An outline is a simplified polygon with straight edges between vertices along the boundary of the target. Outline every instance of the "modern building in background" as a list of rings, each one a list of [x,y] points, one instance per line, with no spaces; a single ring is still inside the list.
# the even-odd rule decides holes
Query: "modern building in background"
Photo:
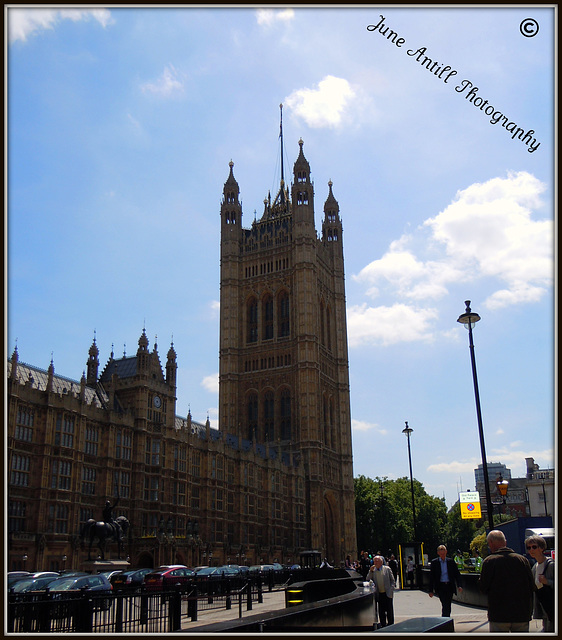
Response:
[[[522,478],[513,478],[511,470],[501,463],[497,462],[487,462],[490,489],[495,515],[502,514],[514,517],[547,516],[554,517],[554,495],[555,491],[554,480],[554,469],[541,470],[532,457],[526,459],[526,476]],[[482,498],[485,494],[483,470],[481,463],[475,471],[476,490],[480,493],[483,518],[487,520],[487,506]],[[508,483],[505,501],[499,492],[497,482],[500,477]]]
[[[278,196],[265,199],[263,216],[246,229],[242,226],[242,208],[231,162],[221,205],[221,235],[219,429],[176,414],[176,353],[172,343],[163,368],[156,342],[151,349],[144,327],[134,355],[116,357],[112,351],[102,371],[95,337],[89,349],[85,372],[79,381],[55,374],[53,361],[46,370],[20,362],[17,346],[7,364],[7,463],[8,569],[80,569],[88,553],[78,534],[88,518],[101,519],[105,501],[117,502],[113,516],[125,515],[131,524],[125,547],[132,567],[177,563],[190,565],[234,563],[295,562],[303,549],[317,549],[335,565],[356,549],[342,231],[338,204],[329,185],[320,237],[315,230],[311,172],[301,141],[290,190],[284,183],[283,168]]]

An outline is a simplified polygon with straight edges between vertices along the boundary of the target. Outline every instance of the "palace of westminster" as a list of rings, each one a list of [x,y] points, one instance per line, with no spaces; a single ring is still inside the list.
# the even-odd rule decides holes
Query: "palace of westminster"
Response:
[[[342,224],[330,181],[320,234],[315,227],[313,183],[301,140],[290,188],[285,184],[281,159],[281,185],[275,198],[265,198],[263,215],[248,228],[242,227],[242,208],[232,162],[221,202],[220,273],[219,429],[176,415],[176,353],[172,342],[163,369],[156,344],[151,348],[143,328],[135,356],[114,357],[113,351],[102,369],[95,337],[89,349],[85,372],[79,381],[55,374],[53,361],[46,371],[19,361],[17,346],[7,361],[7,569],[81,570],[88,553],[78,534],[87,519],[101,520],[105,501],[114,503],[114,516],[123,515],[131,522],[125,541],[125,554],[132,568],[178,563],[186,566],[299,562],[300,551],[314,549],[337,565],[349,554],[356,555],[356,542]],[[109,547],[106,558],[116,554]]]

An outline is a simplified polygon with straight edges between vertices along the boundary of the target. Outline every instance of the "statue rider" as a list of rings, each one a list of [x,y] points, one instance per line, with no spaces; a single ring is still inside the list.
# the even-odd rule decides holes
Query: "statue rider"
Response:
[[[117,538],[120,542],[122,539],[122,533],[120,525],[116,521],[113,517],[113,510],[117,505],[119,501],[119,497],[118,496],[113,505],[112,505],[110,501],[106,501],[105,506],[103,510],[103,518],[104,522],[109,524],[113,527]]]

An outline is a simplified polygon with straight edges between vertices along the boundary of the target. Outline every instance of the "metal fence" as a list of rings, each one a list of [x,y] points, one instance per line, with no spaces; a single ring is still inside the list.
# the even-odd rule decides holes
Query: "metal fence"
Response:
[[[196,621],[199,613],[211,609],[227,609],[238,608],[238,617],[242,618],[243,610],[250,611],[255,603],[263,602],[263,587],[261,579],[220,579],[196,581],[161,592],[143,590],[139,593],[112,592],[109,596],[85,592],[61,597],[61,593],[38,592],[18,594],[8,593],[7,633],[65,633],[70,632],[93,633],[163,633],[188,628],[190,621]],[[275,581],[269,581],[264,587],[270,591],[275,588]]]

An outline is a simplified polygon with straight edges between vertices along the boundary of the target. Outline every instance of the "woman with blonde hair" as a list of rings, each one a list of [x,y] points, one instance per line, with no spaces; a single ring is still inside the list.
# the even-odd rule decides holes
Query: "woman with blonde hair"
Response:
[[[543,619],[543,632],[554,632],[554,576],[555,572],[553,559],[545,555],[546,543],[543,537],[538,535],[533,535],[525,539],[525,545],[527,553],[536,561],[532,566],[533,577],[535,581],[536,589],[534,597],[534,608],[533,615],[534,619]]]

